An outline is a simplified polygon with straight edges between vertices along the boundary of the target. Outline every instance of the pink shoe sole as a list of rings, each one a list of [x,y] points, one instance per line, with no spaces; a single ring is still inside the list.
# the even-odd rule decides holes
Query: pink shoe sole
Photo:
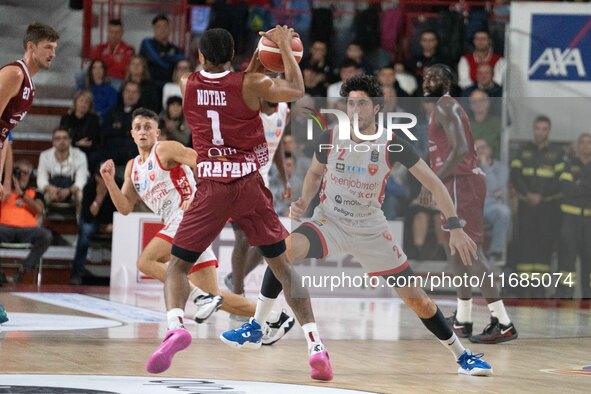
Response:
[[[147,362],[146,369],[149,373],[161,373],[167,370],[170,366],[173,358],[176,353],[188,347],[192,341],[192,336],[187,330],[183,329],[170,330],[169,332],[157,350],[153,354]]]
[[[310,375],[312,379],[325,381],[329,381],[333,379],[333,374],[328,353],[327,351],[322,351],[311,356],[309,360],[309,364],[312,370]]]

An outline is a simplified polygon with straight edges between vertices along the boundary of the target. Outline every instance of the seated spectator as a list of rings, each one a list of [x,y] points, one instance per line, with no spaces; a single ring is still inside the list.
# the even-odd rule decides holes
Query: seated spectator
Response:
[[[480,29],[476,31],[473,36],[474,51],[461,57],[458,66],[458,84],[461,89],[465,89],[477,83],[477,68],[478,64],[485,63],[489,64],[493,69],[494,80],[498,85],[502,85],[502,80],[505,67],[505,60],[498,54],[493,52],[492,41],[487,30]]]
[[[477,70],[476,83],[467,88],[462,91],[462,97],[469,97],[473,91],[478,90],[484,91],[490,97],[502,97],[503,90],[501,86],[494,81],[493,76],[493,69],[490,64],[486,63],[482,63],[477,66]]]
[[[186,58],[180,49],[169,41],[170,31],[170,24],[169,19],[166,15],[160,14],[153,18],[152,23],[154,34],[153,38],[146,38],[141,42],[140,53],[147,61],[152,79],[156,84],[160,92],[165,83],[172,81],[172,74],[175,66],[180,60]]]
[[[500,147],[502,123],[500,117],[491,113],[491,103],[489,98],[485,92],[478,90],[474,90],[469,99],[469,103],[472,115],[470,122],[473,136],[474,139],[484,139],[493,151],[493,158],[498,159],[500,156]]]
[[[87,181],[88,173],[88,168],[86,155],[78,148],[71,146],[71,139],[67,130],[62,127],[57,127],[52,134],[52,141],[53,147],[42,152],[39,157],[39,164],[37,172],[37,185],[39,190],[44,193],[46,205],[49,205],[55,202],[62,203],[70,203],[76,207],[78,212],[81,200],[83,188]]]
[[[49,230],[40,226],[41,218],[44,210],[43,195],[30,184],[33,167],[31,163],[25,160],[19,160],[14,165],[12,184],[13,188],[7,199],[2,201],[0,213],[0,242],[13,243],[32,243],[32,248],[14,278],[14,282],[18,283],[24,274],[38,266],[41,258],[48,248],[52,240],[52,235]]]
[[[124,79],[127,68],[131,59],[135,52],[134,48],[122,40],[123,34],[123,26],[120,19],[111,19],[108,24],[107,35],[107,42],[98,45],[92,50],[91,59],[100,59],[105,65],[112,84],[115,89],[119,90]]]
[[[327,93],[327,97],[332,98],[341,98],[340,91],[342,84],[350,78],[357,75],[361,75],[363,72],[360,64],[355,60],[349,58],[345,58],[342,62],[339,69],[339,76],[340,80],[328,86]]]
[[[136,83],[139,85],[141,94],[140,101],[138,106],[147,108],[157,112],[161,111],[160,96],[157,86],[151,78],[146,61],[141,55],[134,55],[131,60],[126,74],[125,81],[131,81]]]
[[[486,224],[492,226],[492,235],[490,245],[487,253],[490,259],[494,261],[498,261],[502,260],[507,244],[508,237],[511,225],[511,211],[508,205],[504,201],[509,175],[508,167],[504,164],[498,161],[493,159],[492,150],[485,140],[481,139],[475,139],[475,147],[480,168],[485,172],[486,176],[487,193],[484,206],[484,219]]]
[[[129,160],[137,155],[137,148],[134,143],[130,133],[132,120],[132,113],[138,106],[141,97],[139,84],[132,81],[128,81],[123,84],[122,91],[122,103],[117,106],[106,115],[102,131],[101,160],[113,159],[117,168],[117,179],[122,182],[125,166]]]
[[[99,172],[99,162],[93,169],[93,174],[89,179],[83,190],[83,197],[81,207],[81,212],[79,222],[79,231],[76,243],[76,248],[72,271],[69,283],[72,285],[78,285],[82,284],[82,280],[86,273],[85,267],[88,251],[92,237],[98,232],[103,233],[112,233],[113,214],[116,210],[110,198],[103,180]]]
[[[300,66],[303,76],[306,92],[308,95],[316,97],[325,97],[327,88],[330,82],[330,78],[332,77],[332,68],[327,59],[327,44],[320,41],[316,41],[311,45],[309,55],[301,61]]]
[[[165,84],[163,88],[162,97],[162,102],[163,108],[166,108],[166,103],[169,97],[176,96],[182,97],[179,82],[180,78],[183,74],[188,73],[192,71],[191,64],[188,60],[180,60],[177,64],[173,73],[173,81]]]
[[[373,74],[374,70],[364,57],[364,51],[362,45],[357,41],[353,41],[348,44],[345,54],[345,59],[351,59],[359,64],[364,74]]]
[[[86,154],[90,169],[96,159],[96,155],[100,142],[100,126],[99,117],[91,111],[93,104],[93,95],[88,91],[80,91],[75,94],[72,106],[68,112],[68,114],[61,117],[59,126],[63,128],[69,132],[73,146],[79,148]]]
[[[421,32],[419,42],[421,50],[419,54],[414,55],[406,62],[405,67],[406,71],[412,75],[416,79],[418,87],[414,95],[423,96],[422,84],[423,82],[423,76],[427,68],[438,63],[446,63],[446,60],[439,50],[439,39],[437,33],[433,30],[428,29]]]
[[[108,80],[106,67],[102,60],[93,60],[90,64],[87,71],[86,84],[88,90],[92,93],[94,101],[93,109],[102,120],[105,114],[117,104],[117,92],[111,85]]]
[[[182,98],[178,96],[168,98],[166,108],[159,116],[159,126],[161,133],[166,135],[166,139],[171,140],[175,140],[186,146],[191,147],[192,145],[192,135],[189,128],[185,122],[182,104]]]
[[[378,81],[383,88],[389,86],[394,88],[396,92],[396,97],[408,97],[409,93],[402,89],[397,79],[397,73],[393,64],[388,64],[383,66],[379,69],[377,73],[377,77]]]

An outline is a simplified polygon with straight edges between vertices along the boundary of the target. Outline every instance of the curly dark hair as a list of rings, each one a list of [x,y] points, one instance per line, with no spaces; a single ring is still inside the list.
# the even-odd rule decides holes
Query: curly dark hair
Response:
[[[376,77],[371,75],[358,75],[349,79],[342,84],[340,91],[340,95],[343,97],[348,97],[351,91],[362,91],[367,93],[368,97],[372,98],[373,103],[382,106],[383,98],[383,91]]]

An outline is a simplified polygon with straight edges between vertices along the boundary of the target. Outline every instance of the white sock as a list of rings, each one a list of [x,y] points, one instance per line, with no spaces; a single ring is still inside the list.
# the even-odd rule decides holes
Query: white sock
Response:
[[[471,316],[472,308],[472,299],[466,300],[462,300],[458,298],[457,301],[457,307],[456,320],[461,323],[468,323],[472,322],[472,314]]]
[[[183,321],[184,315],[184,311],[179,308],[175,308],[168,311],[167,312],[168,329],[170,330],[175,329],[184,328]]]
[[[510,318],[509,318],[503,302],[502,300],[499,300],[488,304],[488,307],[492,315],[492,316],[497,318],[501,324],[505,325],[505,326],[510,324],[511,322]]]
[[[205,292],[198,287],[189,282],[191,289],[191,290],[189,297],[189,301],[190,299],[193,303],[198,296],[206,296],[210,294],[206,292]]]
[[[454,356],[456,360],[463,354],[466,350],[455,333],[452,333],[452,336],[447,340],[440,340],[440,341]]]
[[[276,311],[272,310],[268,315],[267,318],[267,322],[271,323],[275,323],[279,320],[281,316],[281,312]]]
[[[254,319],[263,327],[266,323],[267,319],[272,310],[275,303],[276,299],[268,298],[259,293]]]
[[[320,336],[318,332],[317,326],[315,322],[310,322],[312,323],[307,323],[302,326],[308,346],[308,349],[313,349],[314,345],[317,344],[321,344],[321,341]]]

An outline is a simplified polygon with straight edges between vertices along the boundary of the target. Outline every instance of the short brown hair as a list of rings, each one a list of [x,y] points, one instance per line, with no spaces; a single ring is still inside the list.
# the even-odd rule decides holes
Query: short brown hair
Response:
[[[55,42],[59,40],[60,36],[53,28],[47,25],[40,23],[36,22],[29,25],[24,36],[23,40],[23,44],[25,51],[27,48],[27,43],[32,42],[36,44],[45,39],[51,42]]]

